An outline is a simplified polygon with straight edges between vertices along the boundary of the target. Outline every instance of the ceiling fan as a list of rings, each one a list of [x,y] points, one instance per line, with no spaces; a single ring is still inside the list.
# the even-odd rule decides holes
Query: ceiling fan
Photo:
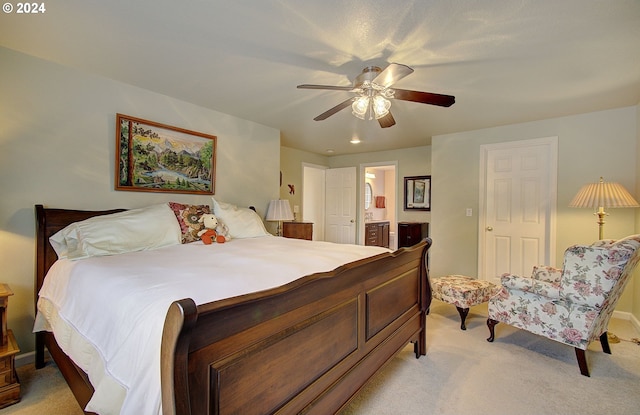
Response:
[[[296,86],[300,89],[321,89],[354,92],[357,96],[348,99],[314,118],[315,121],[323,120],[346,108],[351,106],[353,115],[361,119],[377,119],[382,129],[395,125],[395,121],[390,111],[391,104],[389,99],[395,99],[448,107],[455,103],[455,96],[425,92],[391,88],[393,84],[412,73],[413,69],[405,65],[395,63],[391,63],[383,71],[380,67],[374,66],[366,67],[356,78],[353,86],[339,86],[304,84]]]

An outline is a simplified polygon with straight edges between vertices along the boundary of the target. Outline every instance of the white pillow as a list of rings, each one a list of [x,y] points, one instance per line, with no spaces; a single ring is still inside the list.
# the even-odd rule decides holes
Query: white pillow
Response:
[[[153,249],[181,243],[181,234],[180,227],[172,210],[167,204],[160,204],[142,208],[129,210],[112,214],[98,216],[82,221],[73,223],[58,232],[49,239],[59,258],[80,259],[92,256],[111,255],[121,253]]]
[[[248,238],[271,235],[266,229],[262,220],[256,212],[248,208],[244,208],[223,202],[219,202],[212,198],[213,202],[213,214],[223,222],[228,227],[231,238]]]

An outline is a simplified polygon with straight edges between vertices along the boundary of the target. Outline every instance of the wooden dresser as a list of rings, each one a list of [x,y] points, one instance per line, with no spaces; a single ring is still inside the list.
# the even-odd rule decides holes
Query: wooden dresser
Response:
[[[418,243],[423,239],[428,236],[429,227],[429,223],[413,222],[398,222],[398,248],[405,247],[409,247],[414,245]]]
[[[0,284],[0,313],[2,336],[0,347],[0,409],[20,401],[20,385],[15,370],[15,356],[20,351],[18,347],[14,336],[12,330],[7,329],[7,313],[8,299],[13,293],[7,284]]]
[[[309,222],[283,222],[283,236],[289,238],[312,240],[313,232],[313,223]]]
[[[389,221],[384,222],[375,222],[365,223],[365,245],[370,246],[379,246],[389,248]]]

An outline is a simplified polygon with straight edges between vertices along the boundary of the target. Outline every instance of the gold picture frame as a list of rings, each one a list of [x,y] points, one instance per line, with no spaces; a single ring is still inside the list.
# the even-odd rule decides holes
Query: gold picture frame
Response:
[[[115,190],[199,194],[213,195],[215,191],[215,165],[217,136],[192,131],[117,113],[116,120]]]

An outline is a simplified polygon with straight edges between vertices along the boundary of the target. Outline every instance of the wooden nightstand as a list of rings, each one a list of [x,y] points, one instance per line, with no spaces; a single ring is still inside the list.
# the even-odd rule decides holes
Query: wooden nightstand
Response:
[[[283,236],[289,238],[312,240],[313,227],[313,223],[307,222],[283,222]]]
[[[20,401],[20,386],[15,369],[15,356],[19,351],[13,332],[7,328],[7,313],[8,299],[13,293],[7,284],[0,284],[0,321],[2,333],[0,348],[0,409]]]

